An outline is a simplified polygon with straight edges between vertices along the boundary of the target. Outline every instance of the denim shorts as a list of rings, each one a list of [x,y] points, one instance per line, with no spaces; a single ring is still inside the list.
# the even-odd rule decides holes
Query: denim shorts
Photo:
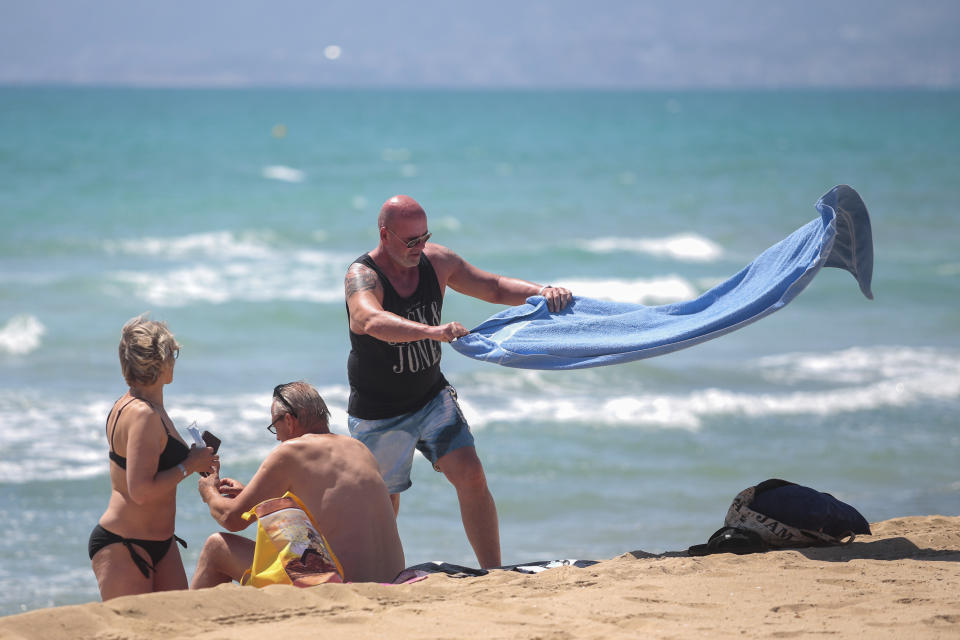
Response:
[[[441,457],[460,448],[474,446],[474,440],[457,402],[456,392],[452,386],[447,386],[422,408],[418,411],[384,419],[366,420],[348,416],[348,426],[351,436],[365,444],[377,459],[381,474],[391,494],[400,493],[412,485],[410,474],[415,449],[419,450],[434,466],[435,470],[440,471],[436,464]]]

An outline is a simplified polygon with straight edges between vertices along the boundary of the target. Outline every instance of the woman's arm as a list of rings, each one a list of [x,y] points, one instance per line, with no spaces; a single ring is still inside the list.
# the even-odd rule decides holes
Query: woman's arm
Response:
[[[158,473],[157,468],[160,455],[166,446],[167,434],[159,415],[146,407],[131,407],[131,411],[123,417],[126,434],[126,445],[125,449],[127,462],[126,472],[127,492],[132,501],[141,505],[169,495],[185,477],[179,465]],[[192,448],[187,458],[181,463],[188,474],[198,471],[210,470],[213,460],[213,449],[208,448]]]

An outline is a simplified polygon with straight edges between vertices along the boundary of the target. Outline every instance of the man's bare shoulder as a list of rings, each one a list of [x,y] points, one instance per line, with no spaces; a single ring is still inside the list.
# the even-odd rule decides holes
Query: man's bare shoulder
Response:
[[[375,291],[381,286],[379,277],[373,269],[360,263],[353,263],[348,269],[344,281],[344,285],[346,298],[348,299],[354,294],[363,291]]]
[[[451,249],[443,245],[430,242],[425,245],[424,252],[431,261],[431,262],[452,260],[451,259],[457,260],[461,259],[459,255]]]
[[[430,261],[438,275],[445,281],[449,275],[457,271],[467,264],[464,259],[451,249],[445,246],[433,243],[428,243],[424,249],[424,253]]]
[[[310,464],[318,458],[324,456],[330,456],[329,447],[322,441],[315,441],[304,436],[283,441],[269,453],[262,462],[257,474],[266,478],[289,478],[298,474],[301,469],[309,468]]]
[[[331,433],[322,434],[314,433],[309,433],[282,443],[275,451],[286,449],[289,455],[294,455],[297,450],[309,450],[318,451],[322,450],[335,451],[356,449],[359,444],[364,450],[366,446],[352,437]]]
[[[296,448],[289,446],[292,441],[289,440],[285,442],[282,442],[268,453],[261,465],[261,471],[271,469],[283,468],[284,465],[289,464],[293,457],[297,456]]]
[[[331,433],[327,434],[306,434],[284,442],[271,453],[270,468],[284,470],[288,473],[296,469],[309,469],[311,474],[329,470],[350,468],[356,471],[369,467],[378,470],[376,462],[369,450],[362,442],[348,436]]]
[[[312,434],[311,442],[316,442],[318,447],[324,447],[339,454],[344,453],[361,453],[366,454],[370,453],[368,447],[358,440],[346,435],[330,433],[326,434]]]

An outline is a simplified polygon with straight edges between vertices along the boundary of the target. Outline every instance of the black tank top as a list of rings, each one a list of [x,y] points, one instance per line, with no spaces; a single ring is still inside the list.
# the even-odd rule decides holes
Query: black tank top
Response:
[[[161,416],[161,420],[168,437],[165,447],[158,460],[157,473],[174,467],[183,462],[189,455],[189,449],[181,442],[171,435]],[[113,440],[120,415],[129,404],[139,398],[131,398],[116,413],[113,429],[110,433],[110,443],[109,458],[122,468],[126,470],[126,458],[116,453],[113,447]],[[143,400],[145,402],[153,408],[150,402]],[[106,425],[109,426],[109,414]]]
[[[368,335],[359,335],[350,331],[351,349],[348,360],[348,377],[350,385],[348,412],[351,416],[368,420],[388,418],[416,411],[423,407],[442,389],[448,384],[440,369],[441,343],[429,339],[403,343],[384,342]],[[378,274],[384,290],[383,309],[407,319],[434,326],[440,325],[443,296],[433,267],[425,255],[420,254],[418,286],[411,296],[402,299],[368,253],[353,261],[371,268]]]

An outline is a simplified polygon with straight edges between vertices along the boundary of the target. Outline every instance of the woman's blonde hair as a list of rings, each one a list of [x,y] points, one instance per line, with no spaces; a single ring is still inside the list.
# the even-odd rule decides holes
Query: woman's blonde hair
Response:
[[[146,313],[130,319],[122,328],[119,350],[119,356],[123,377],[129,386],[150,385],[157,381],[163,365],[168,359],[174,358],[180,347],[164,322],[150,320]]]

